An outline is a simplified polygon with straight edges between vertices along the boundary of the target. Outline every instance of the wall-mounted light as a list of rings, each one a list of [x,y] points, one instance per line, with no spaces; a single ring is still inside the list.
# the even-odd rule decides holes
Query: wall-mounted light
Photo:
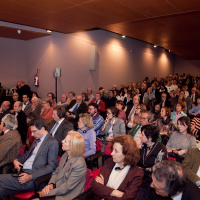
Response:
[[[125,38],[124,34],[122,37],[123,38]]]
[[[158,46],[154,45],[154,49],[155,48]]]
[[[49,30],[45,30],[49,33],[53,32],[50,30]]]

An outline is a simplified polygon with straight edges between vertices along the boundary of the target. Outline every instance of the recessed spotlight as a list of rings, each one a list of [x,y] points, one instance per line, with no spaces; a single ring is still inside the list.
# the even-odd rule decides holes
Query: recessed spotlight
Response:
[[[18,34],[22,33],[21,32],[20,28],[18,31],[17,29]]]
[[[122,37],[123,38],[125,38],[124,34]]]
[[[49,33],[53,32],[50,30],[49,30],[45,30]]]
[[[154,45],[154,49],[155,48],[158,46]]]
[[[171,51],[169,50],[168,50],[169,52]]]

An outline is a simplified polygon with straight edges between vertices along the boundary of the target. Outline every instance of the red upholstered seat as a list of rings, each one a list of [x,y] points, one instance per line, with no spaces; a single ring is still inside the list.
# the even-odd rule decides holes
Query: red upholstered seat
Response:
[[[93,172],[89,169],[87,167],[87,172],[85,185],[84,190],[85,191],[90,188],[91,184],[92,181],[94,177],[93,176]]]
[[[29,192],[21,192],[12,196],[16,197],[14,198],[23,199],[29,199],[33,197],[35,193],[33,192],[35,191],[31,191]]]
[[[94,177],[95,178],[99,173],[102,168],[102,167],[92,172]]]

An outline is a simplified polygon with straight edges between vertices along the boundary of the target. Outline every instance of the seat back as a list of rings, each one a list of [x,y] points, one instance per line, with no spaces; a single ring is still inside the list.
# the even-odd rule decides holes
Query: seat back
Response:
[[[104,151],[104,155],[105,154],[109,156],[111,156],[111,149],[110,151],[111,142],[109,142],[106,147]]]
[[[102,147],[102,143],[97,139],[96,140],[96,151],[101,151]]]
[[[58,160],[57,167],[58,167],[60,162],[61,158],[62,157],[58,156]]]
[[[176,161],[176,159],[172,157],[168,157],[168,160],[173,161],[173,160]]]
[[[99,173],[101,171],[102,167],[92,172],[94,177],[95,179],[96,177]]]
[[[91,183],[94,177],[92,171],[91,170],[87,168],[86,180],[84,190],[85,191],[91,187]]]

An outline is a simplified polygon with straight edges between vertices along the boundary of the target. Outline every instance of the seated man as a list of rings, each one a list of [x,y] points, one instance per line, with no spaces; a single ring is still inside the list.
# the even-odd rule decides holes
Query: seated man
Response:
[[[67,95],[66,94],[62,94],[61,98],[61,102],[59,102],[58,101],[57,106],[63,106],[61,107],[66,108],[67,104],[68,106],[67,101]]]
[[[185,156],[184,160],[182,164],[188,176],[188,179],[192,181],[194,183],[200,188],[200,157],[200,148],[189,148]]]
[[[91,88],[87,88],[87,93],[89,100],[90,103],[94,98],[94,95],[92,93],[92,89]]]
[[[96,103],[98,106],[98,112],[100,113],[105,112],[105,104],[101,99],[101,94],[99,91],[97,94],[96,92],[95,99],[96,100],[92,100],[91,103]]]
[[[15,169],[19,170],[23,167],[23,171],[17,179],[10,174],[0,175],[0,200],[2,200],[4,196],[10,195],[18,193],[22,191],[30,191],[34,190],[34,183],[35,179],[42,176],[53,172],[56,168],[58,160],[58,144],[57,140],[50,135],[47,131],[47,123],[45,119],[41,118],[37,120],[33,120],[31,124],[31,131],[35,138],[35,140],[32,145],[29,151],[25,153],[13,162]]]
[[[200,97],[198,97],[197,100],[197,106],[195,106],[191,109],[189,110],[189,114],[192,116],[198,116],[199,118],[200,114]]]
[[[108,97],[109,98],[106,98],[104,102],[105,102],[105,109],[115,106],[115,101],[116,103],[117,99],[118,98],[114,97],[114,91],[113,90],[109,90]]]
[[[99,116],[98,109],[98,105],[95,103],[90,103],[88,106],[88,112],[91,116],[93,120],[94,128],[95,133],[96,131],[96,135],[100,135],[100,132],[102,127],[104,123],[104,120],[102,116],[100,114]]]
[[[22,112],[23,110],[27,117],[30,113],[31,111],[31,109],[32,104],[29,100],[29,96],[26,94],[24,94],[23,97],[23,101]]]
[[[87,107],[86,103],[82,101],[82,96],[83,95],[79,94],[76,96],[76,100],[72,100],[68,106],[66,107],[66,111],[67,113],[66,114],[68,118],[69,121],[73,123],[75,131],[76,130],[78,129],[78,123],[77,125],[79,118],[79,114],[84,113],[88,112],[87,111]]]
[[[52,115],[53,119],[50,124],[48,128],[48,132],[58,141],[59,145],[59,151],[58,155],[61,156],[62,156],[63,153],[62,148],[62,142],[65,138],[67,135],[68,131],[70,131],[74,129],[73,124],[65,119],[65,116],[66,112],[64,108],[60,106],[55,106],[57,107],[53,108],[53,113]]]
[[[199,200],[200,195],[200,191],[196,185],[190,181],[187,180],[187,177],[185,172],[180,163],[172,161],[167,160],[165,161],[159,162],[153,166],[152,181],[151,186],[149,189],[147,193],[148,196],[148,200],[159,200],[163,199],[168,200],[174,199],[172,200]]]
[[[22,145],[22,143],[21,138],[19,132],[15,129],[17,129],[17,119],[12,115],[10,114],[6,114],[2,119],[0,126],[0,130],[4,133],[0,138],[0,167],[1,167],[4,166],[1,172],[6,173],[9,167],[10,166],[5,166],[4,165],[11,163],[17,158],[21,149]]]
[[[22,102],[18,101],[16,102],[15,102],[13,107],[14,109],[14,115],[17,119],[18,125],[17,129],[21,136],[23,144],[25,144],[26,140],[27,128],[26,118],[26,114],[22,111],[22,104],[23,106]]]
[[[9,101],[5,101],[1,104],[0,113],[0,122],[5,115],[10,113],[10,109],[9,111],[10,107],[10,102]]]
[[[14,94],[13,92],[12,99],[10,102],[11,106],[10,104],[11,113],[15,112],[13,110],[13,106],[16,101],[19,101],[19,94],[15,92]]]
[[[166,93],[162,93],[161,98],[160,104],[161,108],[163,107],[167,107],[171,108],[171,103],[167,98],[167,94]]]

